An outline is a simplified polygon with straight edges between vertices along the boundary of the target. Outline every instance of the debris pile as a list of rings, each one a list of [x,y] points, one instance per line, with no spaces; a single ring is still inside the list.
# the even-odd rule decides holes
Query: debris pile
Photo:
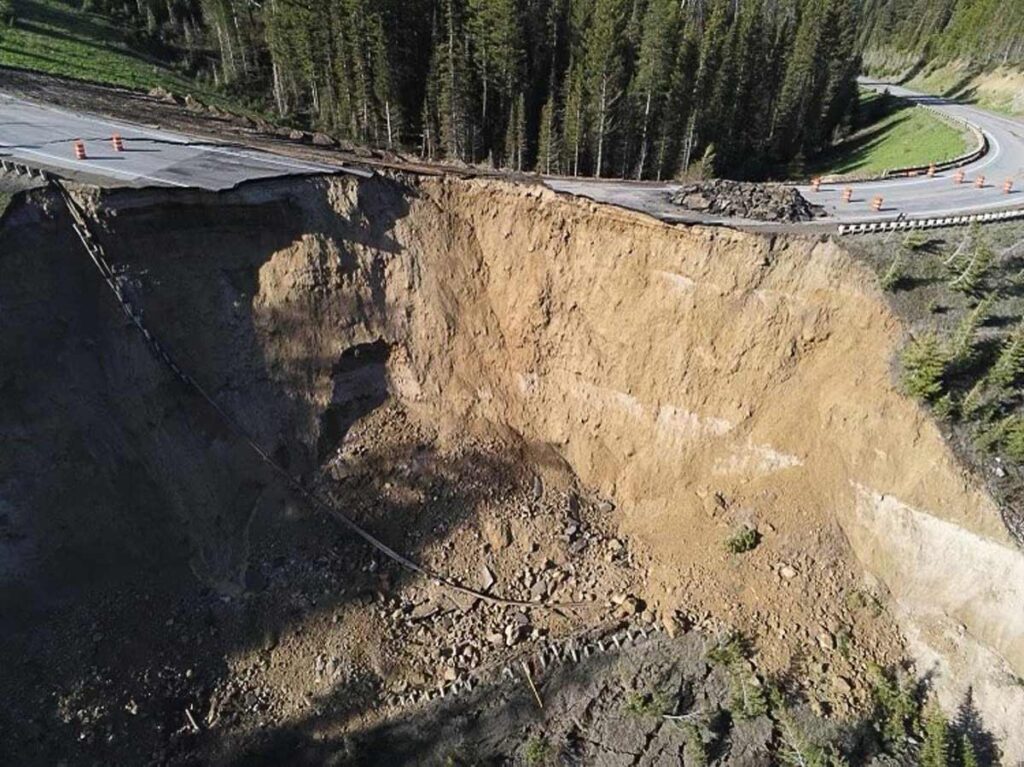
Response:
[[[709,181],[685,184],[671,196],[672,203],[696,212],[766,221],[785,222],[808,221],[822,214],[822,208],[811,204],[793,187],[777,184],[748,183],[718,179]]]

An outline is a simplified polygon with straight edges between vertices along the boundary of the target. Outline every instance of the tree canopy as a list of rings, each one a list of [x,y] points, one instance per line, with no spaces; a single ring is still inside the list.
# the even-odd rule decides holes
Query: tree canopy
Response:
[[[289,121],[358,142],[417,150],[425,157],[552,173],[662,179],[690,171],[753,179],[786,172],[848,129],[856,99],[855,76],[859,70],[857,5],[845,0],[262,0],[135,0],[95,0],[181,47],[190,65]]]

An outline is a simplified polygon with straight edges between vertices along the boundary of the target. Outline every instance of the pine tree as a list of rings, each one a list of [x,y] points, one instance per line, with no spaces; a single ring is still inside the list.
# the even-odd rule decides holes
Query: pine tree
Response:
[[[935,334],[927,333],[912,340],[907,346],[902,355],[903,373],[902,379],[904,387],[908,394],[929,401],[937,400],[942,393],[943,387],[943,377],[948,361],[948,356]]]
[[[1015,327],[1010,336],[1004,343],[998,358],[986,376],[985,381],[986,386],[991,390],[998,393],[1006,392],[1024,373],[1024,320]]]
[[[626,22],[627,0],[594,0],[593,18],[586,36],[586,55],[584,63],[584,70],[587,80],[592,83],[587,108],[593,129],[594,153],[594,164],[593,175],[598,178],[604,171],[612,137],[617,127],[617,105],[623,94],[624,86],[624,55],[622,40]]]
[[[636,179],[643,179],[648,172],[652,128],[661,118],[664,103],[672,87],[672,71],[676,58],[677,40],[680,32],[679,13],[680,6],[677,0],[651,0],[643,21],[643,34],[637,62],[637,70],[631,96],[634,110],[639,114],[639,157],[636,167]]]
[[[994,254],[984,239],[978,238],[974,243],[973,251],[969,260],[961,273],[949,282],[949,286],[954,289],[969,294],[975,294],[982,288],[984,280],[994,259]]]
[[[921,767],[947,767],[950,763],[950,742],[949,725],[941,709],[936,702],[932,701],[926,708],[924,713],[923,730],[924,739],[922,743],[920,761]]]
[[[950,345],[950,355],[949,364],[951,368],[962,370],[968,367],[975,359],[977,331],[988,318],[995,300],[995,296],[990,294],[977,304],[977,306],[962,319],[952,337]]]
[[[587,93],[584,83],[582,66],[572,62],[566,74],[564,88],[565,92],[562,125],[562,148],[565,158],[564,163],[568,173],[577,177],[581,171],[581,161],[588,135],[588,126],[584,109]]]
[[[562,169],[559,160],[560,146],[556,121],[556,109],[554,101],[554,93],[548,97],[542,109],[540,117],[537,157],[537,171],[546,174],[557,173]]]
[[[964,735],[961,739],[960,748],[961,763],[962,767],[979,767],[979,761],[975,747],[968,736]]]
[[[169,35],[193,65],[201,67],[212,50],[216,83],[253,94],[290,121],[353,140],[393,148],[417,142],[424,157],[474,162],[485,158],[507,167],[599,175],[662,179],[693,166],[707,171],[745,178],[763,178],[803,157],[808,158],[848,127],[858,67],[855,5],[842,0],[397,0],[207,0],[119,4],[116,0],[91,0]]]

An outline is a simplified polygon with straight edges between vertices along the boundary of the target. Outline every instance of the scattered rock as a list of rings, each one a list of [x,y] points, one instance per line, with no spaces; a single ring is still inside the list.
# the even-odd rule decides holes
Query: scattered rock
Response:
[[[168,103],[172,103],[176,104],[181,102],[179,99],[161,86],[156,86],[148,91],[148,95],[153,98],[155,98]]]
[[[485,592],[489,591],[495,583],[495,578],[493,573],[489,567],[484,563],[481,567],[481,590]]]
[[[322,132],[315,132],[312,136],[312,143],[317,146],[328,147],[333,147],[337,145],[337,142],[334,138],[327,134]]]
[[[539,475],[535,475],[533,479],[532,494],[533,501],[539,501],[543,495],[543,482]]]
[[[798,573],[793,567],[787,564],[783,564],[779,569],[779,575],[784,579],[788,580],[794,578]]]
[[[616,615],[622,617],[627,617],[639,614],[643,612],[646,606],[645,602],[634,595],[616,594],[611,597],[611,602],[617,606]]]
[[[482,530],[484,538],[493,550],[499,551],[509,546],[512,542],[512,534],[508,523],[503,520],[491,519],[486,519],[482,526]]]
[[[430,601],[426,601],[414,607],[409,615],[410,620],[415,621],[425,620],[437,614],[440,609],[436,602]]]

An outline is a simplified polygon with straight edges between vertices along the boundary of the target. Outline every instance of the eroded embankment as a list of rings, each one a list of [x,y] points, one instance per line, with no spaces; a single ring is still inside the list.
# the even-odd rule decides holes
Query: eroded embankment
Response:
[[[390,395],[450,435],[475,430],[524,443],[538,465],[568,464],[584,483],[617,500],[623,534],[652,552],[645,597],[658,611],[701,610],[756,632],[776,668],[784,668],[805,644],[825,646],[846,617],[845,599],[861,585],[861,567],[885,588],[916,655],[935,663],[950,708],[970,684],[992,729],[1006,728],[1023,702],[1010,674],[1024,674],[1024,564],[988,498],[954,460],[931,421],[891,385],[890,363],[903,331],[864,270],[832,243],[669,226],[543,191],[486,181],[315,179],[261,184],[224,195],[153,192],[111,193],[92,206],[98,232],[113,262],[124,265],[123,286],[183,364],[293,473],[309,476],[349,427]],[[272,518],[282,498],[253,456],[232,440],[215,417],[185,397],[124,322],[80,251],[55,200],[42,198],[11,213],[2,237],[0,301],[5,317],[0,346],[3,396],[0,497],[8,530],[0,557],[5,608],[26,616],[36,600],[99,580],[188,561],[198,575],[231,594],[245,583],[252,520]],[[741,561],[724,553],[722,541],[742,523],[758,526],[763,545]],[[890,649],[897,640],[880,630],[857,640]],[[1021,748],[1018,733],[1001,730],[1008,753]]]

